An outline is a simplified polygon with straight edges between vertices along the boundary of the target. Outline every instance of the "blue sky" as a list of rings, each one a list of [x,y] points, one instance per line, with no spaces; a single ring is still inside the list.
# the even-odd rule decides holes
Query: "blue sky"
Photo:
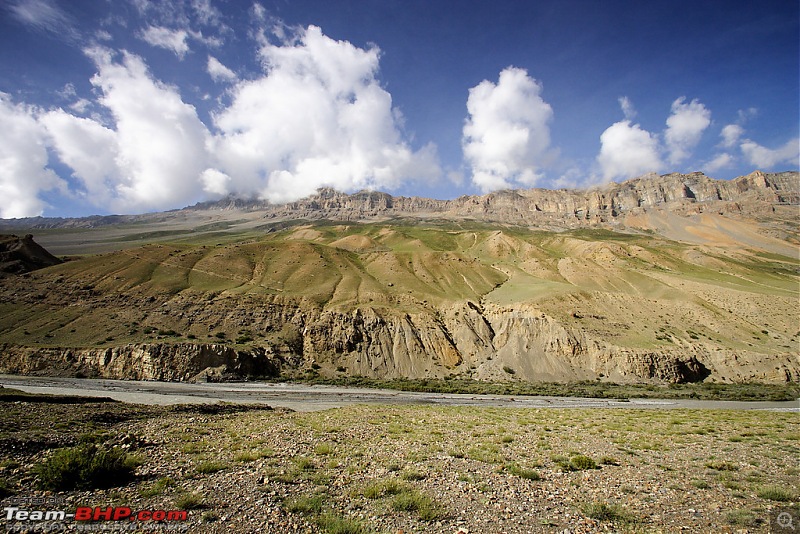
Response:
[[[279,202],[304,197],[323,185],[349,192],[367,188],[399,194],[448,198],[505,188],[586,187],[647,174],[700,171],[725,180],[756,170],[797,170],[800,147],[800,10],[796,0],[738,1],[466,1],[368,0],[340,2],[310,0],[252,1],[226,0],[4,0],[0,10],[0,217],[134,213],[172,209],[234,193]]]

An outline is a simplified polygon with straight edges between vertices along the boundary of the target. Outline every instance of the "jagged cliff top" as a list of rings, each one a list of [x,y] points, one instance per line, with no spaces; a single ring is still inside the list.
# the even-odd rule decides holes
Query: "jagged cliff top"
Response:
[[[601,211],[615,208],[626,209],[659,205],[675,201],[685,201],[697,203],[712,201],[761,201],[780,204],[800,204],[800,172],[765,173],[757,171],[729,181],[711,178],[701,173],[682,174],[648,175],[618,183],[611,183],[584,189],[564,189],[554,190],[538,188],[521,190],[503,190],[483,195],[464,195],[452,200],[441,200],[418,197],[396,197],[387,193],[372,191],[361,191],[351,194],[342,193],[330,188],[321,188],[315,195],[296,201],[283,204],[271,204],[263,200],[229,197],[216,201],[200,203],[187,209],[240,209],[263,210],[273,213],[343,210],[362,210],[367,216],[371,212],[385,212],[397,216],[427,212],[457,215],[473,212],[468,206],[499,206],[511,199],[529,199],[533,201],[532,212],[546,211],[573,216],[576,209],[594,208]],[[515,220],[503,221],[501,212],[494,214],[499,222],[519,222]],[[545,205],[538,205],[537,200]]]
[[[481,195],[465,195],[451,200],[398,196],[376,191],[362,191],[350,194],[323,187],[312,196],[283,204],[271,204],[264,200],[231,196],[215,201],[203,202],[180,210],[139,215],[117,215],[74,218],[54,218],[40,217],[2,221],[1,225],[7,228],[92,228],[134,222],[145,222],[166,218],[179,218],[188,212],[223,211],[263,212],[264,217],[270,219],[295,219],[370,220],[404,217],[425,217],[479,220],[511,224],[542,225],[549,229],[565,229],[613,222],[626,215],[650,208],[664,209],[683,215],[712,209],[722,213],[742,213],[752,216],[764,216],[773,213],[775,206],[800,206],[800,173],[793,171],[770,173],[756,172],[730,180],[714,179],[701,173],[648,175],[618,183],[611,183],[584,189],[547,189],[503,190]]]

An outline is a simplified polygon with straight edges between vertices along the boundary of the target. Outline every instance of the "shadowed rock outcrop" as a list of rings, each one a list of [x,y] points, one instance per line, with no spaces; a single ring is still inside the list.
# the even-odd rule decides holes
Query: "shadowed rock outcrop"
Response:
[[[0,235],[0,273],[13,274],[21,274],[61,263],[61,261],[35,242],[32,235],[28,234],[21,238],[16,235]]]

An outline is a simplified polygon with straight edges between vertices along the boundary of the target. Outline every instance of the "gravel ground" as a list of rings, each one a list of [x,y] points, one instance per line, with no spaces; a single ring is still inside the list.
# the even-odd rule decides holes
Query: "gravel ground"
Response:
[[[800,492],[800,418],[791,413],[720,410],[523,409],[419,406],[357,406],[305,413],[246,406],[217,408],[136,406],[111,403],[64,405],[19,402],[4,405],[0,420],[0,472],[7,503],[39,496],[58,499],[67,511],[78,506],[129,506],[133,509],[189,509],[187,522],[179,524],[129,523],[140,531],[167,531],[180,526],[191,532],[433,533],[630,532],[769,532],[769,517],[784,509],[796,514]],[[127,448],[141,460],[133,483],[106,490],[51,493],[33,489],[36,481],[29,468],[51,454],[53,448],[74,444],[87,436]],[[17,523],[7,521],[5,526],[12,531]]]

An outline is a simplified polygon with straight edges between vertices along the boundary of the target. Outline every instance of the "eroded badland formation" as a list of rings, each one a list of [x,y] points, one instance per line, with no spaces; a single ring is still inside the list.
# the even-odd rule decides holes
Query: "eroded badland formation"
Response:
[[[70,261],[0,279],[0,373],[76,374],[121,378],[180,380],[313,373],[329,376],[410,377],[466,377],[497,380],[728,381],[800,381],[799,264],[800,180],[797,172],[770,174],[757,172],[729,181],[714,180],[701,174],[649,176],[592,190],[519,190],[443,201],[366,192],[349,195],[321,189],[317,195],[285,206],[230,199],[166,213],[131,216],[3,221],[4,234],[30,233],[49,251]],[[22,242],[7,238],[0,258],[5,264]],[[27,260],[24,255],[8,271],[18,273]]]

